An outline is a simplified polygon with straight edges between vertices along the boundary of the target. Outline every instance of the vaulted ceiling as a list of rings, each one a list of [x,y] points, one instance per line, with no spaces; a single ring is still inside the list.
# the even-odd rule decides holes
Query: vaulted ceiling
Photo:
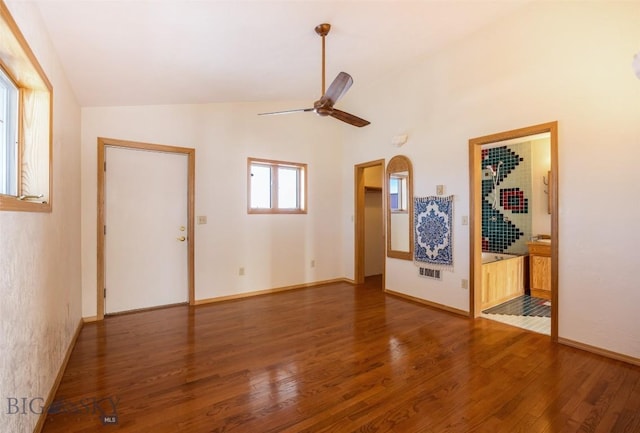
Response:
[[[314,30],[315,25],[325,22],[333,24],[327,39],[327,83],[340,71],[351,73],[355,90],[360,82],[374,84],[379,80],[415,63],[429,54],[473,33],[524,4],[526,0],[496,1],[357,1],[300,0],[296,1],[259,0],[209,1],[174,0],[116,0],[106,1],[84,0],[35,0],[79,103],[84,106],[132,105],[287,100],[315,100],[320,94],[321,40]]]

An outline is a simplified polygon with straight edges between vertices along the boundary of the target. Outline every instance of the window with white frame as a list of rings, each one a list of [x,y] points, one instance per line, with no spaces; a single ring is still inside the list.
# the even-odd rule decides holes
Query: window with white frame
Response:
[[[18,143],[17,139],[18,125],[18,88],[7,75],[4,70],[0,67],[0,194],[17,196],[17,172],[18,164],[17,155]]]
[[[252,158],[248,158],[248,213],[306,213],[306,194],[307,164]]]

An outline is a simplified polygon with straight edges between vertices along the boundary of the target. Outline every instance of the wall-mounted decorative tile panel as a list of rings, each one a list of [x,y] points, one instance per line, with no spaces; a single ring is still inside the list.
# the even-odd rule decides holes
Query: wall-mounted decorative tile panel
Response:
[[[482,149],[482,163],[481,167],[483,171],[482,190],[482,238],[483,251],[502,253],[523,254],[527,253],[526,241],[531,237],[532,221],[529,203],[532,191],[531,168],[531,148],[529,142]]]

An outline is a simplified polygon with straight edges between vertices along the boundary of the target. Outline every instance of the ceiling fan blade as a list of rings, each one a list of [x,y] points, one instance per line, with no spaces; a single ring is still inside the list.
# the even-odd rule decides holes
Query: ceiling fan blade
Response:
[[[344,72],[340,72],[333,81],[323,96],[322,96],[321,100],[329,100],[332,106],[347,92],[353,83],[352,77],[348,74]]]
[[[297,109],[281,111],[274,112],[258,113],[258,115],[274,115],[287,114],[299,112],[308,112],[313,111],[316,109],[314,108],[305,108],[303,109]]]
[[[337,109],[333,109],[330,116],[347,123],[357,127],[361,127],[366,126],[370,124],[370,122],[351,114]]]

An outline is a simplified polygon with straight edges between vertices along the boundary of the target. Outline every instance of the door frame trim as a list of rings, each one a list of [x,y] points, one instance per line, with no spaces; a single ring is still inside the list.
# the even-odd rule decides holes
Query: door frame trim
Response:
[[[194,214],[195,192],[195,149],[182,147],[146,143],[100,137],[98,137],[97,142],[97,288],[97,311],[96,320],[104,320],[104,291],[106,279],[105,270],[105,235],[104,231],[105,219],[105,157],[106,147],[112,147],[128,149],[180,154],[188,155],[187,202],[187,255],[188,277],[188,291],[189,305],[194,305],[195,301],[194,254]]]
[[[470,248],[469,313],[470,318],[475,319],[480,315],[481,283],[482,279],[481,270],[481,254],[482,246],[481,237],[482,229],[481,202],[482,198],[481,189],[481,146],[490,143],[542,133],[550,133],[551,178],[549,182],[551,217],[551,300],[552,304],[551,313],[551,330],[550,335],[553,342],[558,342],[558,326],[559,298],[558,294],[559,250],[559,211],[558,188],[558,121],[545,123],[470,139],[469,143],[470,203],[469,207],[471,216],[470,221]]]
[[[363,284],[365,280],[365,252],[364,215],[365,198],[364,169],[370,167],[381,166],[383,176],[382,189],[382,198],[383,225],[386,225],[386,187],[384,179],[385,167],[385,159],[379,159],[372,161],[354,165],[354,169],[354,234],[354,280],[355,284]],[[382,289],[385,290],[386,258],[386,247],[385,250],[385,258],[383,264]],[[384,242],[386,246],[386,227],[383,227]]]

